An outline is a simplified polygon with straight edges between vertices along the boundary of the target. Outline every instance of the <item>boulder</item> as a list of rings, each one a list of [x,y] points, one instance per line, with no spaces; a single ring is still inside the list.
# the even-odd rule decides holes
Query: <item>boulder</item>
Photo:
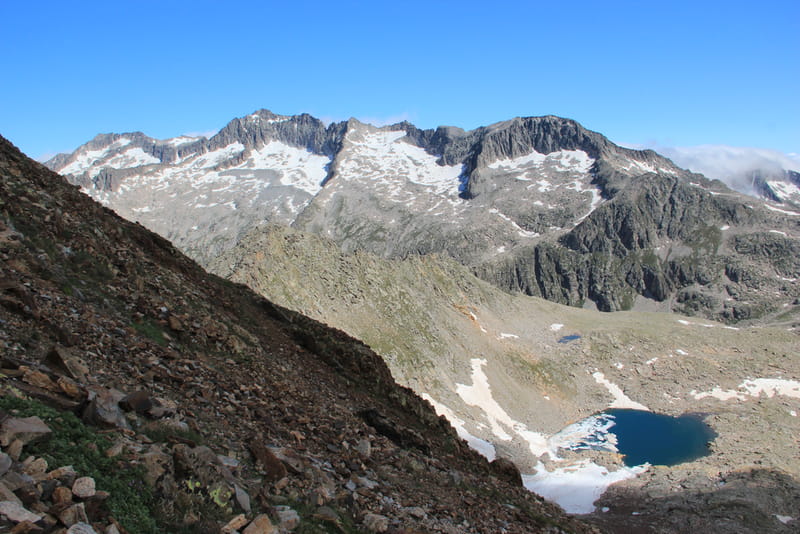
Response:
[[[23,445],[45,438],[51,434],[51,430],[38,416],[30,416],[32,417],[20,418],[11,417],[5,420],[0,427],[0,445],[7,447],[15,440],[21,441]]]

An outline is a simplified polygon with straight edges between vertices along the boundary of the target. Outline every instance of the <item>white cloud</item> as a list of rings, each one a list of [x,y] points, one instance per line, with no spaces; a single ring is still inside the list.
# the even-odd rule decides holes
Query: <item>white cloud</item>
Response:
[[[405,121],[411,122],[411,115],[406,112],[401,113],[384,117],[356,117],[360,122],[379,127],[394,124]]]
[[[675,147],[651,145],[648,147],[669,158],[679,166],[704,175],[712,179],[718,179],[733,189],[748,194],[753,194],[752,181],[752,172],[756,170],[779,173],[786,169],[800,172],[800,156],[769,149],[720,145],[704,145],[684,147]]]
[[[198,131],[186,132],[182,134],[183,136],[194,137],[201,137],[210,138],[217,133],[218,133],[219,129],[213,129],[215,130],[202,131]]]

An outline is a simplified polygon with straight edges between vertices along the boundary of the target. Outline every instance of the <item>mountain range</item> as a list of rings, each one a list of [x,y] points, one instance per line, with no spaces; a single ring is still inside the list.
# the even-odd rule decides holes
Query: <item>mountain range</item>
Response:
[[[518,118],[468,132],[450,126],[422,131],[407,123],[378,128],[353,120],[327,125],[307,115],[286,117],[263,110],[232,121],[211,139],[182,137],[159,142],[140,133],[100,135],[70,155],[61,155],[46,163],[105,205],[159,233],[210,271],[246,285],[280,305],[318,319],[367,342],[387,364],[394,378],[426,399],[457,428],[458,434],[488,458],[510,458],[520,467],[525,485],[577,512],[613,531],[676,531],[691,523],[701,530],[734,532],[781,531],[800,497],[796,480],[800,467],[791,459],[792,429],[796,428],[797,348],[800,212],[789,197],[754,198],[681,168],[654,152],[625,149],[569,120],[554,117]],[[609,451],[576,452],[572,425],[610,406],[647,408],[663,413],[703,412],[718,435],[711,456],[679,466],[631,472]],[[557,495],[560,480],[582,497],[569,502]],[[649,311],[674,311],[693,318]]]
[[[517,118],[467,132],[452,126],[423,131],[406,122],[378,129],[354,120],[326,125],[309,115],[282,116],[264,110],[233,120],[210,139],[185,137],[157,141],[140,133],[100,135],[69,155],[59,155],[46,163],[105,205],[163,235],[203,266],[241,241],[248,232],[265,223],[277,223],[330,238],[346,253],[361,249],[388,259],[435,253],[448,255],[497,287],[567,304],[609,311],[632,309],[671,310],[729,321],[776,315],[800,296],[793,281],[800,276],[800,257],[797,239],[800,209],[781,195],[780,181],[764,176],[762,181],[767,199],[760,201],[728,189],[724,184],[684,170],[654,152],[625,149],[569,120],[555,117]]]

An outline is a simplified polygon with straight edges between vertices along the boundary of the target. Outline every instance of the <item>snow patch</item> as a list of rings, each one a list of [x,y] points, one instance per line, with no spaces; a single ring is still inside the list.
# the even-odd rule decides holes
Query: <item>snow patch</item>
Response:
[[[483,366],[487,364],[487,359],[473,358],[471,362],[472,374],[472,385],[456,384],[456,392],[467,405],[480,408],[484,413],[488,421],[492,434],[502,441],[510,441],[513,437],[504,429],[507,428],[526,441],[532,454],[537,457],[550,450],[545,436],[541,433],[528,430],[526,425],[511,418],[493,397],[488,379],[483,370]]]
[[[523,171],[527,171],[539,168],[545,165],[549,165],[554,167],[561,172],[570,172],[587,173],[593,165],[595,160],[589,156],[586,152],[578,150],[561,150],[546,155],[533,151],[527,155],[515,158],[500,160],[490,163],[488,167],[506,172]]]
[[[766,203],[763,206],[770,210],[776,212],[792,216],[800,216],[800,213],[799,213],[792,211],[784,210],[770,205]]]
[[[194,165],[199,165],[200,168],[206,168],[213,167],[225,161],[242,152],[245,148],[243,144],[236,142],[219,149],[204,154],[194,161]]]
[[[445,417],[455,429],[459,437],[465,440],[471,448],[487,458],[488,461],[493,461],[496,457],[496,452],[494,446],[490,443],[471,434],[464,427],[465,421],[456,416],[454,412],[449,408],[433,399],[428,393],[422,393],[421,397],[431,403],[436,411],[437,415]]]
[[[331,162],[328,157],[314,154],[305,149],[290,146],[277,141],[271,141],[257,150],[253,150],[247,162],[238,168],[268,169],[280,173],[280,181],[282,185],[292,186],[307,192],[313,196],[317,194],[322,188],[322,184],[327,176],[327,165]]]
[[[724,401],[733,399],[740,400],[746,400],[748,396],[753,397],[759,397],[762,395],[771,398],[777,395],[800,399],[800,382],[793,380],[774,378],[760,378],[756,379],[747,379],[742,382],[736,390],[723,390],[719,387],[715,387],[711,390],[706,392],[699,392],[692,390],[689,394],[693,396],[697,401],[707,397],[712,397]]]
[[[593,503],[603,494],[610,485],[620,481],[632,478],[646,471],[647,466],[625,467],[612,472],[606,468],[588,460],[582,460],[572,464],[547,471],[542,463],[537,464],[536,473],[532,475],[522,475],[523,485],[528,489],[561,506],[566,512],[574,514],[585,514],[593,512],[595,508]]]
[[[423,149],[403,139],[406,135],[405,131],[397,131],[381,130],[370,132],[355,130],[348,133],[347,138],[353,146],[354,154],[344,159],[339,166],[339,175],[347,179],[357,178],[382,183],[391,187],[399,181],[406,181],[430,188],[435,194],[458,198],[461,175],[464,169],[463,165],[446,166],[437,164],[438,157],[429,154]]]
[[[788,200],[800,199],[800,187],[791,182],[779,181],[768,181],[767,183],[771,189],[777,193],[781,200],[785,201]]]
[[[161,160],[145,152],[142,148],[137,147],[128,150],[109,159],[103,166],[118,169],[134,168],[144,165],[161,163]]]
[[[516,423],[493,398],[487,376],[484,373],[482,367],[487,364],[487,359],[471,359],[472,373],[472,385],[456,384],[456,392],[467,405],[478,407],[484,412],[488,420],[493,434],[498,438],[504,441],[513,439],[500,425],[504,425],[509,428],[513,428]]]
[[[564,327],[564,324],[556,323],[554,323],[550,325],[550,330],[554,332],[556,332],[560,330]]]
[[[606,379],[603,373],[598,371],[592,374],[592,375],[597,383],[605,386],[614,399],[609,405],[610,408],[624,408],[638,410],[651,411],[647,407],[630,399],[622,390],[620,387]]]
[[[194,142],[202,138],[201,137],[183,136],[178,136],[180,137],[171,138],[163,141],[163,144],[174,146],[178,146]]]

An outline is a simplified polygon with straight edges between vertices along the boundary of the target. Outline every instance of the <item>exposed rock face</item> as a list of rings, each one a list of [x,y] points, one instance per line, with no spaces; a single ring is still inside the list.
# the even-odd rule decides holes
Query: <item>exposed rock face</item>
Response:
[[[733,246],[732,239],[763,239],[770,231],[782,233],[788,242],[797,242],[800,214],[789,204],[763,204],[681,169],[654,152],[623,149],[573,121],[555,117],[517,118],[467,132],[450,126],[423,131],[406,122],[378,129],[353,120],[325,126],[310,115],[286,117],[263,110],[232,121],[211,139],[178,138],[158,142],[139,133],[100,135],[69,156],[59,155],[47,163],[124,216],[141,221],[205,265],[240,242],[250,229],[264,222],[285,224],[334,239],[345,253],[363,249],[387,258],[436,253],[449,255],[498,287],[577,306],[588,305],[606,311],[629,309],[635,305],[674,310],[734,321],[780,311],[780,306],[800,296],[784,279],[800,278],[800,265],[783,252]],[[766,195],[774,201],[784,201],[793,182],[791,173],[781,195]],[[761,297],[764,287],[779,294],[779,299]],[[782,187],[777,181],[764,179],[764,187]]]

